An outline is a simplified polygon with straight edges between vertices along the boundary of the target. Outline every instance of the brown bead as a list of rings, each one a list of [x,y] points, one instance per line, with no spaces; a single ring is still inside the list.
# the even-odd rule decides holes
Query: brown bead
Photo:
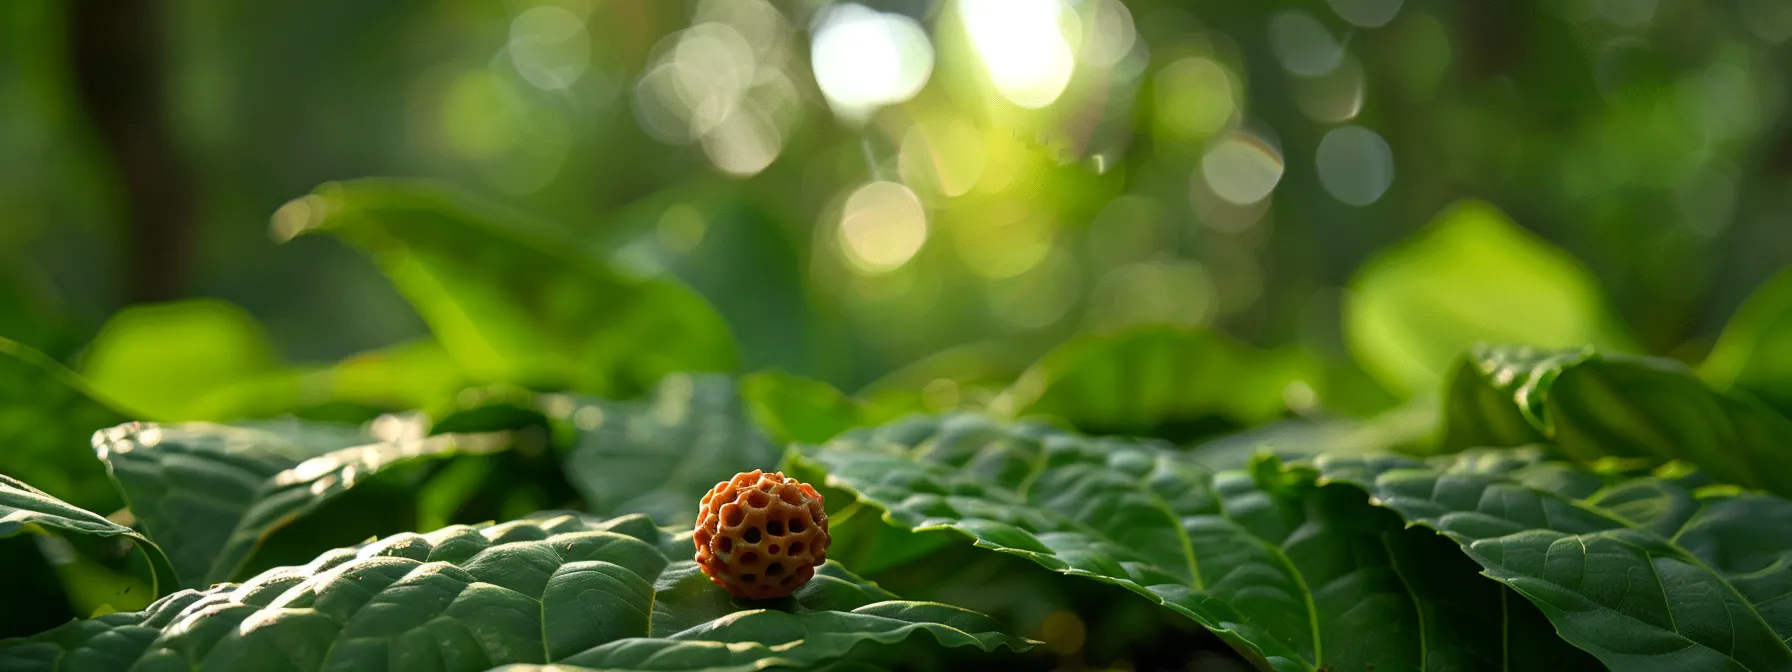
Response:
[[[702,499],[694,533],[695,560],[712,582],[738,596],[754,599],[766,599],[786,596],[813,577],[815,568],[824,562],[830,540],[822,496],[811,487],[779,472],[770,474],[759,470],[743,473],[716,485]]]

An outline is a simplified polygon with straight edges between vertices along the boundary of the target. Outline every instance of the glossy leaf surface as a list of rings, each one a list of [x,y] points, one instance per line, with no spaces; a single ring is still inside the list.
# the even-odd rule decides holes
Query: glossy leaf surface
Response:
[[[1360,489],[1317,486],[1311,469],[1286,469],[1273,459],[1258,459],[1245,471],[1210,472],[1183,453],[1155,443],[1084,437],[1034,425],[1004,426],[979,416],[914,418],[875,429],[854,431],[822,447],[805,450],[800,471],[883,511],[887,522],[912,532],[947,531],[980,547],[1025,558],[1054,571],[1123,586],[1212,630],[1260,665],[1278,670],[1347,669],[1449,669],[1443,656],[1492,662],[1504,658],[1497,632],[1461,626],[1438,615],[1453,608],[1450,585],[1481,582],[1467,566],[1455,572],[1410,551],[1402,523],[1373,509]],[[1516,644],[1537,660],[1552,660],[1564,648],[1558,640],[1534,639]],[[1498,589],[1462,590],[1479,601],[1461,606],[1498,612]],[[1444,573],[1419,582],[1406,574],[1419,569]],[[1510,618],[1520,621],[1537,616],[1518,609]]]
[[[940,604],[902,602],[833,564],[785,600],[741,604],[707,581],[689,558],[690,537],[662,530],[640,515],[605,521],[551,514],[492,526],[455,526],[424,535],[402,533],[361,547],[332,550],[305,566],[277,568],[243,583],[177,592],[142,612],[113,614],[75,622],[34,637],[0,642],[0,669],[81,671],[175,667],[206,670],[483,670],[497,665],[559,663],[615,669],[757,669],[772,665],[814,667],[839,661],[864,642],[968,646],[988,651],[1003,646],[1024,649],[1029,644],[1003,634],[998,624],[980,615]]]
[[[374,437],[355,427],[286,420],[226,425],[195,423],[172,425],[130,423],[104,431],[93,442],[139,522],[168,553],[185,587],[201,587],[233,578],[267,537],[381,470],[409,460],[469,452],[487,452],[503,447],[502,438],[488,436]],[[402,433],[403,419],[388,415],[388,424]]]
[[[1698,478],[1684,481],[1594,473],[1542,460],[1536,451],[1477,451],[1427,463],[1405,458],[1321,458],[1316,462],[1325,480],[1366,487],[1377,501],[1411,522],[1433,528],[1452,539],[1493,578],[1518,591],[1541,607],[1563,637],[1618,670],[1780,670],[1792,665],[1792,651],[1784,642],[1792,632],[1792,611],[1785,602],[1792,585],[1792,502],[1727,486],[1697,486]]]
[[[1448,406],[1447,448],[1520,445],[1546,439],[1553,441],[1570,458],[1585,463],[1609,461],[1648,467],[1676,460],[1694,465],[1717,480],[1792,496],[1792,421],[1746,396],[1712,390],[1683,366],[1674,361],[1600,354],[1591,350],[1556,352],[1510,347],[1484,347],[1473,350],[1452,386]]]

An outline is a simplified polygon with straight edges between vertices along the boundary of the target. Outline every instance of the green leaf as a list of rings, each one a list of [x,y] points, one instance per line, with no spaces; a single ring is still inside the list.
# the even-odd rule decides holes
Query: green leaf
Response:
[[[1537,451],[1477,451],[1427,462],[1404,458],[1319,458],[1317,465],[1327,481],[1349,483],[1368,490],[1377,502],[1412,522],[1435,529],[1452,539],[1491,577],[1537,603],[1563,637],[1618,670],[1780,670],[1792,668],[1792,613],[1784,598],[1792,592],[1792,501],[1726,487],[1692,487],[1688,481],[1594,473],[1543,460]]]
[[[1347,669],[1403,670],[1433,667],[1427,652],[1459,647],[1485,660],[1497,660],[1500,641],[1489,633],[1429,626],[1451,598],[1435,585],[1479,582],[1470,572],[1413,586],[1388,539],[1404,533],[1400,521],[1375,510],[1358,489],[1316,487],[1314,472],[1259,459],[1248,471],[1208,472],[1186,454],[1157,444],[1114,438],[1088,438],[1036,425],[1003,426],[976,415],[919,418],[847,434],[825,446],[808,449],[794,462],[799,473],[878,509],[889,524],[911,532],[949,531],[979,547],[1026,558],[1051,570],[1125,587],[1212,630],[1263,668],[1280,670]],[[1538,640],[1516,644],[1546,650],[1558,641]]]
[[[1477,347],[1460,370],[1448,403],[1446,447],[1517,445],[1545,438],[1554,441],[1567,456],[1582,463],[1609,462],[1649,466],[1678,461],[1694,464],[1713,479],[1792,497],[1792,421],[1747,397],[1712,390],[1679,363],[1668,360],[1598,354],[1591,350],[1555,353],[1512,347]]]
[[[333,550],[305,566],[273,569],[246,582],[172,594],[142,612],[105,615],[27,638],[0,642],[0,668],[11,670],[103,670],[172,667],[212,670],[484,670],[496,665],[558,663],[617,669],[758,669],[778,665],[811,668],[843,660],[859,643],[934,642],[946,647],[1027,649],[1030,643],[1006,635],[992,619],[944,605],[901,601],[830,563],[788,599],[740,602],[709,582],[691,559],[691,537],[662,530],[640,515],[599,522],[570,515],[546,515],[479,528],[456,526],[423,535],[401,533],[358,548]]]
[[[257,406],[276,413],[297,404],[296,375],[283,370],[280,360],[258,322],[241,308],[212,298],[126,307],[108,320],[82,357],[80,371],[92,387],[109,399],[115,400],[134,417],[166,421],[217,420],[257,414]],[[229,387],[253,384],[255,395],[233,394]],[[280,376],[285,382],[279,386],[267,383],[267,377]]]
[[[74,505],[89,510],[112,511],[121,507],[121,501],[106,477],[103,464],[94,458],[90,449],[93,432],[128,420],[110,405],[97,399],[82,379],[47,356],[12,341],[0,337],[0,472],[21,478]]]
[[[845,395],[827,383],[778,371],[753,373],[741,379],[739,389],[755,422],[780,441],[789,442],[820,443],[854,427],[874,424],[891,419],[869,405]]]
[[[1719,389],[1739,388],[1753,394],[1783,413],[1792,413],[1792,269],[1786,269],[1767,281],[1746,300],[1729,321],[1709,356],[1699,369],[1700,376]]]
[[[1000,341],[984,341],[952,347],[932,354],[885,375],[861,388],[854,396],[865,400],[884,415],[894,418],[906,413],[925,412],[941,413],[962,410],[981,410],[1022,373],[1030,363],[1011,343]]]
[[[739,354],[726,323],[699,295],[673,282],[628,277],[611,265],[593,247],[559,229],[543,226],[458,193],[424,183],[386,180],[329,183],[281,208],[273,220],[276,237],[286,238],[312,231],[327,231],[371,256],[427,322],[439,342],[476,382],[511,382],[540,387],[566,387],[593,394],[633,394],[673,371],[725,371],[735,367]]]
[[[1345,341],[1365,369],[1393,391],[1411,394],[1434,390],[1458,355],[1481,341],[1531,343],[1548,349],[1586,345],[1626,349],[1631,339],[1608,305],[1594,276],[1567,253],[1527,233],[1490,204],[1466,200],[1448,208],[1414,238],[1387,251],[1365,264],[1351,280],[1343,315]]]
[[[169,562],[160,548],[135,531],[99,515],[64,502],[12,477],[0,473],[0,538],[11,537],[27,531],[33,526],[62,532],[101,537],[126,537],[143,553],[151,567],[152,588],[159,592],[163,581],[173,586],[175,575]]]
[[[644,513],[661,522],[682,524],[696,520],[697,502],[706,490],[740,472],[775,467],[783,452],[752,424],[732,379],[725,376],[676,374],[665,377],[646,400],[617,402],[561,395],[546,396],[542,405],[547,415],[573,434],[572,447],[565,460],[568,477],[597,515]]]
[[[1371,418],[1360,420],[1349,418],[1290,418],[1199,443],[1190,449],[1195,460],[1211,469],[1220,470],[1244,468],[1256,454],[1266,452],[1285,459],[1307,458],[1326,453],[1336,454],[1409,453],[1430,448],[1435,442],[1434,435],[1438,428],[1438,414],[1435,401],[1420,398]]]
[[[1061,418],[1091,433],[1169,436],[1194,431],[1217,420],[1247,426],[1269,421],[1287,412],[1284,391],[1294,383],[1310,385],[1318,375],[1313,361],[1296,351],[1262,351],[1213,332],[1166,327],[1149,327],[1110,336],[1087,337],[1059,347],[1030,368],[997,401],[994,409],[1012,416],[1047,415]]]
[[[425,338],[351,356],[314,375],[322,380],[332,399],[387,410],[432,409],[446,406],[467,383],[465,373],[459,369],[451,355],[435,340]]]
[[[166,550],[184,587],[199,587],[234,578],[268,536],[380,471],[413,459],[436,458],[462,452],[481,453],[503,448],[503,438],[486,435],[451,435],[412,439],[419,430],[405,430],[403,420],[392,415],[374,424],[389,440],[377,438],[353,427],[289,420],[220,425],[205,423],[170,425],[130,423],[107,430],[95,437],[94,445],[145,531]]]

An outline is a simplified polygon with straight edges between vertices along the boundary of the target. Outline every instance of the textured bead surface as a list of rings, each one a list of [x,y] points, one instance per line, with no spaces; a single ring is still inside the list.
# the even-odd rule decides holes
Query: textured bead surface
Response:
[[[702,499],[693,539],[696,550],[695,559],[712,582],[738,596],[755,599],[766,599],[786,596],[813,577],[815,567],[824,562],[830,538],[822,496],[811,487],[779,472],[770,474],[757,470],[740,474],[715,486]]]

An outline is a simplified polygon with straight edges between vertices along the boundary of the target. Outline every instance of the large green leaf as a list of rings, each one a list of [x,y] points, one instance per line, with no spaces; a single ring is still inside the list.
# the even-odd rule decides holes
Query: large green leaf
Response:
[[[1460,368],[1447,402],[1446,448],[1520,445],[1546,438],[1555,442],[1568,457],[1583,462],[1617,461],[1647,466],[1678,460],[1693,464],[1720,481],[1792,496],[1792,421],[1748,397],[1711,390],[1680,363],[1666,360],[1600,354],[1592,350],[1550,352],[1520,347],[1477,347]]]
[[[1114,336],[1093,336],[1060,346],[1026,371],[996,402],[994,409],[1014,416],[1045,415],[1063,418],[1082,430],[1097,433],[1164,436],[1178,439],[1201,435],[1202,428],[1255,425],[1286,413],[1285,390],[1297,382],[1311,386],[1318,375],[1313,362],[1300,352],[1262,351],[1214,332],[1167,327],[1150,327],[1130,331]]]
[[[1565,252],[1529,234],[1488,203],[1466,201],[1453,205],[1413,238],[1367,262],[1351,280],[1343,315],[1345,341],[1366,369],[1392,390],[1413,395],[1435,389],[1459,354],[1481,341],[1530,343],[1555,348],[1587,345],[1624,348],[1631,340],[1603,296],[1594,276]]]
[[[10,537],[29,530],[28,526],[69,533],[102,537],[126,537],[143,553],[151,567],[151,587],[159,592],[162,581],[173,583],[175,576],[168,560],[160,548],[135,531],[94,513],[69,504],[14,478],[0,474],[0,538]]]
[[[120,499],[108,481],[102,463],[94,458],[89,448],[93,432],[128,420],[109,404],[99,401],[79,377],[48,357],[12,341],[0,337],[0,472],[25,480],[80,508],[110,512],[120,507]]]
[[[1472,570],[1456,573],[1416,552],[1400,521],[1373,509],[1361,491],[1346,487],[1318,488],[1312,470],[1282,469],[1274,459],[1257,460],[1248,471],[1209,472],[1184,453],[1156,444],[1113,438],[1087,438],[1037,425],[1004,426],[974,414],[942,418],[923,417],[847,434],[824,446],[805,450],[794,466],[802,475],[878,509],[889,524],[913,532],[948,531],[980,547],[1029,559],[1051,570],[1122,586],[1189,618],[1218,634],[1262,667],[1280,670],[1418,670],[1511,659],[1574,661],[1560,641],[1541,637],[1502,644],[1501,630],[1470,627],[1446,615],[1457,608],[1516,621],[1542,617],[1520,610],[1500,612],[1499,591],[1476,587]]]
[[[127,423],[94,436],[94,445],[143,528],[168,553],[183,586],[198,587],[234,578],[268,536],[380,471],[406,461],[465,452],[489,452],[505,445],[502,437],[486,435],[448,435],[426,438],[406,437],[405,420],[392,415],[374,424],[387,436],[380,439],[354,427],[286,420],[224,425],[197,423],[170,425]]]
[[[284,205],[274,219],[275,234],[284,238],[315,230],[328,232],[369,254],[413,305],[458,364],[480,382],[509,382],[610,395],[634,394],[670,371],[730,371],[739,357],[726,322],[699,295],[676,283],[630,277],[613,267],[586,242],[454,192],[422,183],[384,180],[324,184],[312,194]]]
[[[1792,413],[1792,267],[1770,279],[1754,292],[1737,311],[1726,326],[1709,356],[1699,369],[1700,375],[1720,389],[1735,387],[1748,391],[1784,413]]]
[[[697,502],[706,490],[740,472],[774,467],[783,452],[752,423],[733,380],[725,376],[674,374],[663,379],[647,399],[619,402],[560,395],[545,396],[542,409],[575,437],[565,463],[569,479],[585,498],[592,512],[605,515],[644,513],[665,524],[682,524],[696,520]]]
[[[70,624],[33,637],[0,642],[0,670],[63,671],[182,668],[212,670],[483,670],[495,665],[550,662],[610,669],[750,670],[779,665],[811,668],[843,660],[860,644],[934,641],[943,646],[1026,649],[1029,643],[1007,636],[990,618],[941,604],[902,602],[831,563],[788,599],[741,602],[707,581],[692,559],[689,533],[674,534],[637,515],[606,521],[548,514],[487,527],[455,526],[427,534],[398,534],[358,548],[333,550],[305,566],[273,569],[246,582],[172,594],[143,612],[112,614]]]
[[[1600,474],[1542,460],[1537,451],[1478,451],[1426,463],[1406,458],[1320,458],[1316,463],[1326,480],[1353,484],[1368,490],[1377,502],[1416,524],[1434,528],[1455,541],[1490,576],[1516,590],[1541,607],[1563,637],[1618,670],[1792,670],[1792,606],[1785,597],[1792,594],[1792,502],[1727,486],[1694,487],[1696,482]]]

